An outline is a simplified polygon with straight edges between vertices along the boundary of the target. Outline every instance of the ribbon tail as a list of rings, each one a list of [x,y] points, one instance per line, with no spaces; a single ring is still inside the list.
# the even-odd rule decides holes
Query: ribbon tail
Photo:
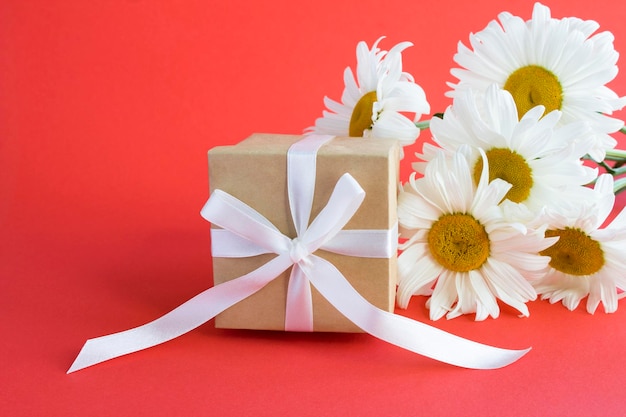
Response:
[[[309,282],[304,272],[298,264],[294,264],[289,281],[288,288],[286,306],[285,331],[290,331],[313,332],[313,311],[311,290]]]
[[[68,374],[93,365],[166,342],[182,335],[202,325],[226,309],[251,295],[259,290],[292,265],[288,256],[279,256],[255,270],[239,278],[225,282],[202,292],[163,316],[147,324],[124,331],[92,339],[87,340],[71,367],[67,372]]]
[[[417,321],[382,310],[372,305],[360,295],[331,263],[316,256],[310,256],[315,272],[309,276],[309,280],[324,297],[341,313],[366,332],[380,339],[405,349],[439,361],[461,367],[475,369],[497,369],[511,364],[526,354],[531,349],[517,350],[508,350],[471,341]]]

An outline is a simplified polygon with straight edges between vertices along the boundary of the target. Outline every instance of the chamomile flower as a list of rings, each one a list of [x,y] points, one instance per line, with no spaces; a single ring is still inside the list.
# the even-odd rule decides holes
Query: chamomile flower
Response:
[[[547,299],[552,303],[560,302],[570,310],[574,310],[583,298],[587,297],[586,309],[591,315],[595,312],[599,304],[603,304],[605,313],[616,312],[618,305],[618,294],[626,289],[626,261],[623,256],[626,245],[626,209],[622,211],[606,228],[600,228],[610,213],[614,204],[613,179],[610,175],[604,174],[599,177],[594,189],[594,193],[596,198],[563,206],[562,210],[550,213],[546,235],[560,238],[554,245],[542,251],[542,254],[551,258],[547,272],[544,277],[533,283],[542,299]]]
[[[483,161],[478,149],[484,149],[489,163],[489,179],[501,178],[512,185],[505,198],[511,202],[524,205],[530,212],[536,212],[562,198],[573,198],[588,191],[584,186],[596,178],[597,170],[584,166],[580,158],[586,154],[587,150],[584,140],[589,131],[586,123],[580,122],[558,127],[562,113],[555,109],[543,117],[544,106],[537,106],[527,112],[519,119],[514,99],[508,91],[499,89],[496,85],[491,85],[484,94],[477,94],[470,90],[456,96],[452,105],[446,111],[443,119],[432,119],[430,128],[434,141],[444,149],[452,152],[464,144],[471,147],[468,158],[476,184],[483,170]],[[417,156],[425,160],[432,158],[437,149],[431,145],[425,145],[423,154]],[[419,162],[413,168],[420,169]]]
[[[506,221],[498,204],[510,189],[511,185],[497,178],[489,183],[487,158],[483,156],[485,167],[476,186],[472,180],[473,173],[464,154],[466,150],[463,146],[449,158],[443,151],[439,151],[426,168],[424,176],[418,179],[413,174],[399,196],[398,214],[401,231],[408,240],[401,245],[402,252],[398,259],[399,284],[396,301],[401,308],[406,308],[412,295],[431,295],[427,303],[431,319],[436,320],[442,317],[453,318],[463,314],[476,313],[475,320],[483,320],[490,316],[496,318],[499,314],[498,299],[516,309],[525,317],[530,314],[525,303],[536,298],[536,293],[528,280],[539,278],[539,273],[545,269],[549,258],[537,254],[552,244],[554,240],[545,239],[542,233],[527,233],[523,224],[513,224]]]
[[[317,119],[314,126],[306,130],[313,133],[341,136],[368,137],[397,139],[402,146],[413,144],[421,130],[414,124],[422,115],[429,112],[430,108],[423,90],[408,73],[402,71],[402,59],[401,52],[412,44],[408,42],[399,43],[388,51],[378,49],[379,38],[370,50],[365,42],[359,42],[356,50],[357,60],[356,77],[349,66],[344,72],[345,87],[340,103],[325,96],[324,102],[328,110],[323,110],[323,117]],[[415,115],[413,120],[404,115],[408,113]]]
[[[558,124],[564,125],[580,120],[588,121],[593,130],[586,140],[592,143],[589,155],[599,162],[604,158],[606,151],[616,146],[616,141],[608,134],[616,132],[624,125],[623,121],[607,116],[626,105],[626,97],[619,98],[606,84],[614,79],[618,71],[616,64],[618,55],[613,46],[613,35],[609,32],[594,33],[600,26],[595,22],[574,18],[552,19],[550,9],[537,2],[534,7],[531,20],[526,21],[507,12],[498,15],[500,23],[494,20],[483,30],[470,36],[471,49],[460,43],[453,60],[463,68],[452,69],[451,73],[460,80],[457,84],[449,84],[454,90],[448,94],[454,96],[466,89],[484,90],[493,83],[512,93],[520,118],[537,105],[543,105],[547,114],[556,109],[563,112]]]

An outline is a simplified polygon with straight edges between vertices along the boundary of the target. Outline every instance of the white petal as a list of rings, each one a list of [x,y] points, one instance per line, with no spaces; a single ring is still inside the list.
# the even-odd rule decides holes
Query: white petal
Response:
[[[432,294],[429,300],[428,306],[431,312],[429,312],[431,320],[437,320],[444,316],[451,310],[452,304],[456,301],[457,296],[454,276],[448,271],[444,270],[438,279]]]

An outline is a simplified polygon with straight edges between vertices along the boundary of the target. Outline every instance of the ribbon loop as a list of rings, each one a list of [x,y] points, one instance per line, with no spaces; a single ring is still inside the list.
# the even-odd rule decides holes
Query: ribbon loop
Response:
[[[285,236],[272,224],[263,216],[252,208],[229,194],[220,190],[215,190],[201,211],[202,217],[214,224],[228,230],[238,236],[257,245],[271,253],[275,253],[279,254],[289,250],[291,239]]]

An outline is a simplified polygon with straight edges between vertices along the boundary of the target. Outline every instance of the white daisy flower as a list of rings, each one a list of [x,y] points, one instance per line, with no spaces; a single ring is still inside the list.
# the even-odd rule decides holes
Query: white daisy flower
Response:
[[[525,303],[536,298],[536,293],[529,281],[545,270],[549,258],[537,254],[555,241],[544,238],[543,233],[527,233],[523,225],[510,223],[505,220],[498,204],[510,189],[511,185],[499,179],[489,182],[487,158],[483,157],[485,167],[476,186],[473,181],[471,169],[464,154],[468,148],[463,147],[449,158],[441,150],[428,164],[424,177],[415,180],[415,172],[399,196],[398,216],[402,234],[409,239],[401,245],[402,252],[398,259],[399,285],[397,295],[398,306],[405,309],[412,295],[432,295],[427,303],[431,319],[436,320],[442,317],[453,318],[463,314],[476,313],[475,320],[483,320],[490,316],[496,318],[499,314],[498,299],[516,309],[525,317],[530,314]]]
[[[473,178],[477,184],[482,172],[483,164],[479,149],[484,149],[489,163],[489,179],[500,178],[513,185],[505,197],[512,203],[522,204],[531,212],[536,212],[564,198],[573,198],[589,191],[584,186],[596,178],[598,170],[584,166],[580,158],[586,154],[587,150],[584,139],[590,131],[586,123],[580,122],[558,127],[562,113],[555,109],[543,117],[544,106],[537,106],[527,112],[519,119],[514,99],[508,91],[500,89],[492,84],[484,94],[476,94],[471,90],[456,96],[452,105],[446,111],[443,119],[433,118],[430,127],[434,141],[445,150],[452,152],[464,144],[472,147],[467,159],[473,171]],[[423,153],[416,156],[427,161],[432,158],[437,149],[431,145],[425,145]],[[423,165],[415,164],[414,169],[423,169]]]
[[[397,139],[403,147],[414,143],[421,130],[414,124],[424,114],[429,112],[430,108],[423,90],[408,73],[402,71],[402,59],[401,52],[412,44],[408,42],[401,42],[388,51],[378,49],[378,43],[384,38],[379,38],[370,50],[365,42],[359,42],[356,52],[357,60],[356,79],[350,67],[346,68],[344,72],[345,88],[342,95],[341,104],[325,96],[324,102],[329,111],[323,110],[323,117],[317,119],[314,126],[306,130],[313,133],[341,136],[369,137]],[[406,112],[414,115],[413,121],[405,116]]]
[[[599,177],[594,189],[596,198],[565,205],[562,210],[551,212],[546,235],[560,238],[555,244],[540,253],[551,258],[546,275],[533,283],[542,299],[547,299],[552,303],[560,302],[570,310],[576,309],[582,299],[588,296],[586,308],[590,315],[594,313],[601,301],[607,314],[617,311],[619,294],[626,290],[626,260],[623,255],[626,244],[626,208],[605,228],[599,228],[606,220],[614,205],[613,179],[608,173]]]
[[[608,134],[617,132],[625,122],[607,116],[626,105],[626,97],[619,97],[605,85],[614,79],[618,71],[616,64],[618,55],[613,46],[613,36],[609,31],[591,35],[600,27],[595,21],[584,21],[577,18],[552,19],[549,7],[536,3],[533,10],[532,19],[526,22],[522,19],[507,12],[499,14],[500,23],[492,20],[483,31],[470,35],[471,49],[460,43],[454,59],[463,69],[452,69],[451,73],[460,80],[457,84],[448,84],[455,90],[448,94],[455,97],[460,91],[467,89],[484,90],[493,83],[513,94],[520,117],[537,105],[544,105],[547,114],[553,110],[561,110],[560,126],[579,120],[586,120],[592,127],[592,132],[586,140],[592,143],[589,155],[597,161],[604,159],[606,150],[614,148],[617,142]]]

